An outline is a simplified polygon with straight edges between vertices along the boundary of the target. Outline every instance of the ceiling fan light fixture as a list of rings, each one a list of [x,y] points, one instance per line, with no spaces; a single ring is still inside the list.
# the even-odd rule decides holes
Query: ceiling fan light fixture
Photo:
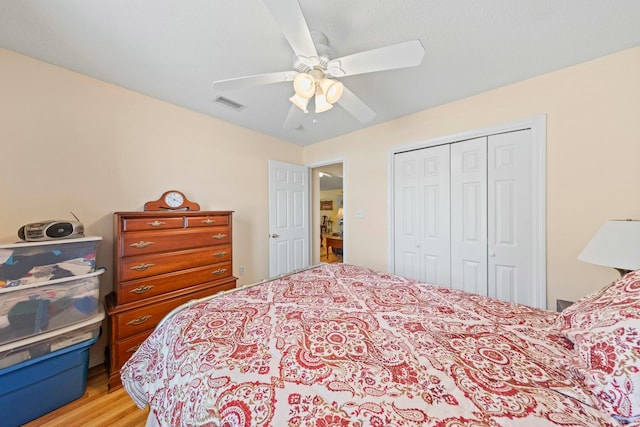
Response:
[[[293,96],[288,99],[296,106],[306,113],[308,113],[308,111],[307,107],[309,102],[309,98],[305,98],[296,94],[293,95]]]
[[[321,113],[327,111],[332,108],[334,108],[332,104],[328,102],[326,97],[322,92],[318,91],[316,94],[315,99],[315,112],[317,113]]]
[[[293,84],[296,95],[302,98],[309,99],[314,95],[315,91],[315,80],[313,76],[309,74],[305,73],[299,73],[295,76]]]
[[[328,103],[333,104],[339,100],[342,95],[344,86],[341,82],[324,77],[320,82],[320,87]]]

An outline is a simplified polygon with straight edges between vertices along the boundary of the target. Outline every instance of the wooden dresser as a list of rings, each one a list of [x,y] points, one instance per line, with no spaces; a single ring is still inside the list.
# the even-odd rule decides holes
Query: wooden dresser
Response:
[[[180,304],[235,287],[237,279],[232,276],[232,211],[214,211],[146,212],[118,212],[114,214],[114,262],[115,266],[114,291],[105,297],[111,330],[107,359],[109,391],[121,386],[119,370],[125,362],[165,315]]]

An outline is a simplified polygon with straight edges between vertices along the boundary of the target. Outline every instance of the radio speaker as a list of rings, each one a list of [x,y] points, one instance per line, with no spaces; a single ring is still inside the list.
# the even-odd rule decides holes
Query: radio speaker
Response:
[[[66,237],[73,233],[74,229],[73,225],[68,222],[58,222],[51,225],[50,227],[46,228],[46,236],[50,238],[61,238]]]

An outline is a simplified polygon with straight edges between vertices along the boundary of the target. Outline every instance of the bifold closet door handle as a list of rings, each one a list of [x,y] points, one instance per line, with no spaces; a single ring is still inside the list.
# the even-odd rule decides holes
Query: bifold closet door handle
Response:
[[[276,233],[270,235],[271,238],[276,238],[280,237],[279,234],[274,234]]]

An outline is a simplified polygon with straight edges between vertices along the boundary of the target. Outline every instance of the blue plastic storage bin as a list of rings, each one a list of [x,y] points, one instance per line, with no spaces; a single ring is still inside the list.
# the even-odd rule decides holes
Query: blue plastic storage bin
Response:
[[[89,348],[97,341],[98,336],[90,340],[67,347],[38,358],[34,359],[0,370],[0,410],[2,425],[6,427],[20,426],[79,398],[85,393],[87,380],[89,356]]]

